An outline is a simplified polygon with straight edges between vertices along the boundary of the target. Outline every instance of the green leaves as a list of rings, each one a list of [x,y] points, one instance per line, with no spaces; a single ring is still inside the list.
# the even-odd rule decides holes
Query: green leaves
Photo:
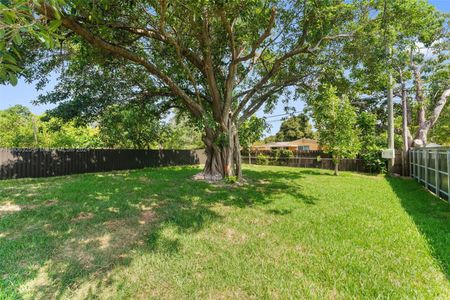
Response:
[[[8,82],[14,86],[17,82],[17,77],[21,76],[22,68],[22,58],[20,54],[25,42],[29,43],[33,38],[44,44],[47,49],[52,49],[56,45],[55,41],[59,39],[58,31],[61,25],[59,10],[60,5],[65,2],[61,0],[55,0],[49,1],[48,5],[53,9],[56,19],[49,22],[45,17],[41,17],[36,13],[35,8],[41,6],[41,1],[11,0],[0,4],[0,80],[4,82]]]
[[[300,114],[290,118],[282,122],[279,131],[276,135],[276,141],[290,141],[299,139],[304,138],[314,138],[314,133],[313,133],[311,124],[310,124],[308,116],[304,114]]]
[[[351,104],[347,96],[338,97],[336,94],[336,88],[330,85],[325,84],[320,86],[317,94],[312,98],[309,101],[318,134],[319,143],[323,146],[325,151],[332,153],[339,161],[342,158],[354,158],[357,154],[360,148],[360,143],[358,137],[357,121],[355,109]]]
[[[238,132],[240,143],[244,149],[248,149],[254,143],[262,138],[264,133],[269,127],[265,119],[256,117],[257,116],[253,116],[247,120],[240,125]]]

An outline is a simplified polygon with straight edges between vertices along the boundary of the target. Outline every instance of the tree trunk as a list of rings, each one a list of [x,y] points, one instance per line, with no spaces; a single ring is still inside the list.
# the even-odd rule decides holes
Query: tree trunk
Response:
[[[443,109],[447,102],[447,100],[450,96],[450,89],[444,90],[439,99],[436,103],[434,108],[430,116],[427,121],[424,116],[422,117],[425,121],[419,118],[419,127],[418,131],[416,135],[416,139],[418,139],[424,147],[427,143],[427,139],[429,131],[431,130],[436,123]],[[424,113],[425,109],[420,109],[420,114]]]
[[[336,157],[333,157],[334,169],[334,176],[338,176],[339,174],[339,168],[340,158]]]
[[[232,176],[236,176],[239,180],[242,176],[240,146],[237,128],[233,122],[229,121],[227,125],[214,131],[210,128],[206,128],[205,133],[204,140],[206,148],[205,152],[207,157],[204,169],[201,175],[206,181],[217,181]]]
[[[334,176],[338,176],[338,170],[339,172],[338,168],[339,164],[338,163],[334,163]]]
[[[403,145],[402,166],[402,175],[404,176],[406,175],[407,165],[407,157],[409,148],[408,133],[409,132],[408,125],[408,112],[407,95],[406,86],[404,82],[402,82],[402,93],[402,133]]]

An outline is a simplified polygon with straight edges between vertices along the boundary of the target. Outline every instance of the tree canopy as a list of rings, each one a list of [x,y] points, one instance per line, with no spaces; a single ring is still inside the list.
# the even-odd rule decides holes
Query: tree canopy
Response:
[[[282,122],[280,128],[275,137],[277,141],[291,141],[303,138],[314,138],[314,133],[308,117],[306,114],[299,114],[299,115],[291,117],[286,120]]]
[[[341,39],[351,36],[357,28],[356,20],[361,12],[358,2],[352,3],[339,0],[315,1],[236,1],[91,1],[55,1],[13,1],[5,8],[6,16],[4,22],[10,30],[3,33],[7,42],[3,47],[11,57],[11,65],[30,49],[21,49],[22,41],[33,38],[44,43],[48,50],[39,50],[34,56],[45,57],[44,62],[34,59],[23,65],[30,70],[50,71],[65,62],[61,86],[40,101],[62,102],[61,112],[80,113],[93,115],[111,101],[132,101],[136,100],[151,101],[165,107],[178,107],[189,112],[202,126],[208,159],[204,173],[212,178],[240,174],[238,126],[265,105],[272,105],[291,86],[308,87],[308,83],[322,70],[321,64],[326,58],[320,54],[327,49],[338,51]],[[5,66],[1,73],[3,79],[14,82],[13,72]]]
[[[325,151],[331,153],[335,166],[335,175],[338,175],[338,167],[342,158],[353,158],[357,155],[361,145],[358,137],[359,133],[357,126],[357,119],[355,109],[351,104],[347,96],[338,97],[336,94],[336,88],[330,85],[324,85],[320,87],[318,92],[314,99],[310,99],[315,125],[318,131],[318,138],[319,144],[323,147]]]
[[[17,105],[5,110],[0,110],[0,147],[7,148],[89,148],[102,147],[103,144],[98,135],[98,129],[87,126],[76,126],[75,121],[64,121],[58,118],[50,118],[47,116],[37,116],[32,114],[27,107]]]
[[[0,5],[0,50],[1,56],[0,81],[16,84],[18,75],[45,84],[50,74],[58,74],[58,83],[54,90],[38,98],[37,103],[54,103],[59,105],[49,114],[67,119],[76,118],[91,122],[113,107],[125,108],[122,117],[130,106],[152,108],[152,118],[157,119],[169,110],[175,109],[188,117],[192,127],[201,131],[208,158],[203,174],[206,179],[217,179],[233,175],[241,176],[239,127],[262,107],[270,111],[278,101],[302,98],[313,99],[319,87],[330,84],[334,87],[334,95],[340,99],[346,98],[361,111],[369,110],[375,114],[380,122],[378,130],[385,129],[384,91],[390,87],[389,76],[394,78],[395,93],[416,117],[410,120],[411,135],[426,142],[428,132],[437,133],[442,126],[433,129],[445,107],[450,92],[448,78],[448,33],[447,18],[424,0],[302,0],[222,0],[200,1],[176,0],[101,1],[63,0],[12,0]],[[282,139],[292,139],[300,134],[293,121],[285,122]],[[429,58],[420,52],[421,45],[434,52]],[[397,106],[398,112],[407,110]]]

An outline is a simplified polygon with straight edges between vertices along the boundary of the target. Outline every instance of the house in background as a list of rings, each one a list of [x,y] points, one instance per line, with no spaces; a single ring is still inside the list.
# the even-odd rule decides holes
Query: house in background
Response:
[[[302,151],[317,150],[321,150],[320,146],[316,140],[304,138],[296,140],[287,142],[276,142],[268,143],[263,145],[253,146],[251,148],[252,151],[268,151],[278,149],[285,149],[293,151]]]

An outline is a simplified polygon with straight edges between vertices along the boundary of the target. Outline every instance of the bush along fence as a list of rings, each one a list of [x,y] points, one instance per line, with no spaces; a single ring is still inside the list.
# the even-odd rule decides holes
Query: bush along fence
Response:
[[[135,169],[147,167],[152,167],[201,164],[205,162],[206,158],[203,150],[142,150],[120,149],[0,149],[0,179],[7,179],[33,177],[42,177],[57,176],[81,173],[110,171],[115,170]]]
[[[434,148],[415,148],[409,151],[410,173],[411,177],[415,178],[420,182],[424,184],[426,188],[438,196],[448,200],[450,203],[450,148],[442,147],[438,147]]]
[[[243,163],[265,165],[276,165],[296,167],[316,168],[327,169],[334,169],[334,164],[332,160],[331,155],[320,150],[304,151],[277,150],[271,151],[265,150],[267,151],[244,152],[242,156]],[[349,159],[343,159],[339,165],[339,169],[343,171],[352,171],[370,173],[379,173],[381,169],[385,168],[386,162],[381,159],[381,152],[380,157],[381,165],[374,165],[367,161],[361,158]],[[394,168],[394,172],[400,174],[402,170],[401,159],[401,150],[396,153],[396,160]]]

